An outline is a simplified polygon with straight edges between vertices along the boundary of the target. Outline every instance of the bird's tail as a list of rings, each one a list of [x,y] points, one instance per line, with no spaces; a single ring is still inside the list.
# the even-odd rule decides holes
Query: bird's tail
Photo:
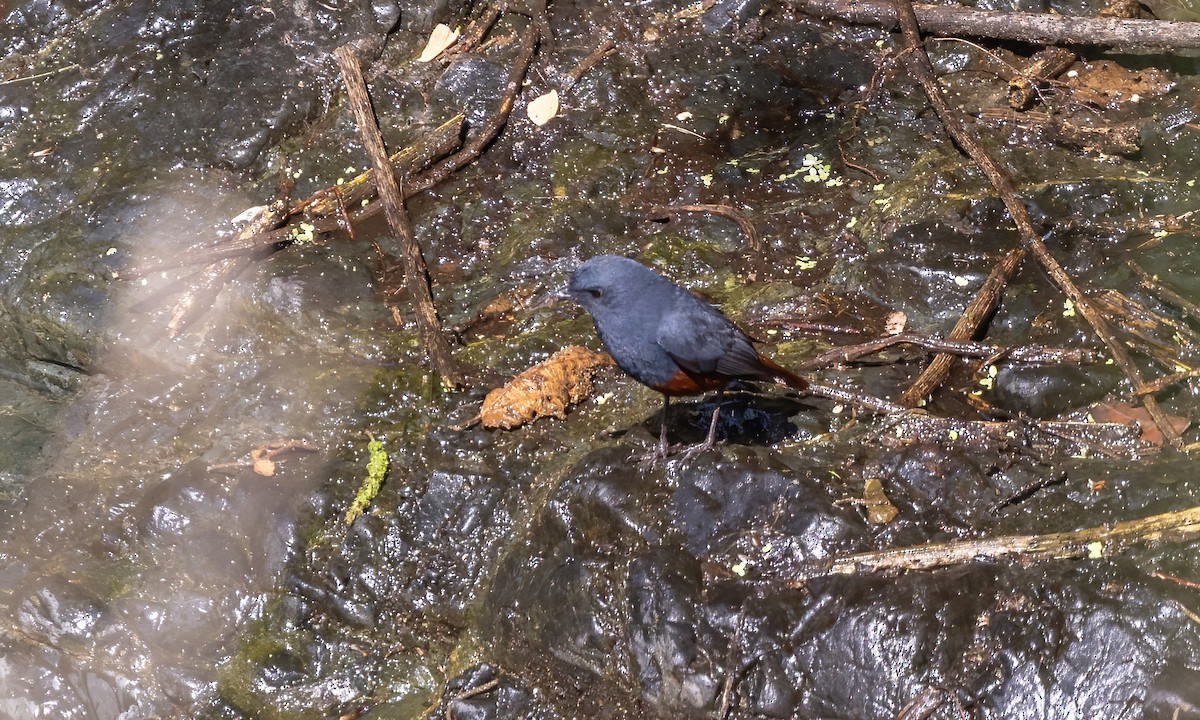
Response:
[[[786,369],[769,359],[760,356],[760,360],[765,369],[764,378],[777,383],[786,385],[798,391],[803,391],[807,389],[809,384],[805,379]]]

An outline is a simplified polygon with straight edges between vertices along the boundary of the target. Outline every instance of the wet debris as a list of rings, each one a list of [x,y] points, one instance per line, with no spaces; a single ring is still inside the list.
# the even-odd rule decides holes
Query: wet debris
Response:
[[[558,91],[553,89],[529,102],[527,106],[527,115],[531,122],[538,126],[544,125],[558,115],[560,103]]]
[[[1130,70],[1110,60],[1100,60],[1095,62],[1080,62],[1067,72],[1067,85],[1074,100],[1099,107],[1113,109],[1128,103],[1137,103],[1142,100],[1163,95],[1175,88],[1175,82],[1163,71],[1153,68]]]
[[[881,481],[877,478],[867,478],[864,483],[863,502],[866,509],[868,522],[874,525],[881,525],[889,523],[899,514],[899,510],[891,502],[886,495]]]
[[[546,360],[530,368],[502,387],[492,390],[485,398],[479,415],[472,422],[478,421],[488,428],[513,429],[542,417],[550,416],[564,419],[567,408],[585,399],[592,391],[591,377],[598,368],[613,365],[612,359],[606,353],[598,353],[579,346],[570,346],[556,353]]]
[[[260,445],[249,452],[247,459],[216,464],[209,466],[209,470],[226,471],[250,467],[258,476],[269,477],[274,475],[279,464],[285,462],[287,458],[277,458],[282,454],[294,452],[317,452],[318,448],[306,441],[293,439]]]

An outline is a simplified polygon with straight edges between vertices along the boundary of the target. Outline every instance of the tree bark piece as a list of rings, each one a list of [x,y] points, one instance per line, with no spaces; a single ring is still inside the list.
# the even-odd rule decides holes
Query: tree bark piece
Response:
[[[921,4],[914,7],[920,26],[928,32],[947,35],[980,37],[1057,45],[1137,46],[1146,47],[1187,48],[1200,47],[1200,23],[1112,18],[1099,18],[1064,16],[1050,14],[985,11],[959,6],[942,6]],[[896,8],[890,0],[787,0],[790,6],[806,14],[825,19],[881,26],[891,30],[898,27]]]
[[[463,375],[453,357],[451,348],[442,331],[431,293],[427,268],[404,206],[404,198],[390,164],[371,104],[359,62],[350,45],[337,48],[334,53],[346,87],[348,100],[355,117],[365,149],[369,155],[389,226],[400,240],[406,287],[413,302],[419,331],[432,365],[447,386],[458,387],[463,383]]]

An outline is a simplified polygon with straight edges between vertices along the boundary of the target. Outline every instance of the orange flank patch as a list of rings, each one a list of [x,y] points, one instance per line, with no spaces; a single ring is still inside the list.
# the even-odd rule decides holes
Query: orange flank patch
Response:
[[[654,389],[666,395],[696,395],[719,388],[726,383],[719,380],[702,377],[693,377],[680,370],[666,382],[655,386]]]

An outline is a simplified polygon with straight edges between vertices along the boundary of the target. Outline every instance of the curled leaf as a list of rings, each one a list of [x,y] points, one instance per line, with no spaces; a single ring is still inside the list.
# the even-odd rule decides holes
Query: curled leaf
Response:
[[[439,56],[448,48],[456,42],[460,34],[445,24],[438,24],[433,30],[426,45],[418,59],[419,62],[430,62]]]
[[[607,354],[594,352],[580,346],[569,346],[522,373],[504,386],[489,393],[485,399],[480,414],[480,420],[485,427],[511,429],[545,416],[564,418],[567,407],[585,399],[592,391],[591,378],[597,368],[614,363]]]

